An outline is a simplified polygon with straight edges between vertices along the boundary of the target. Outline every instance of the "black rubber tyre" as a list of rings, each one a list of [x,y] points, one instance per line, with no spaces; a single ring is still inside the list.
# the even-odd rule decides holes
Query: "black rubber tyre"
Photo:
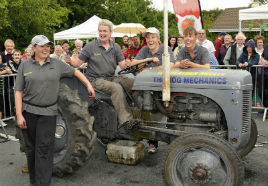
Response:
[[[58,151],[54,152],[54,157],[53,174],[57,176],[62,177],[67,174],[71,174],[80,167],[86,164],[90,158],[93,151],[93,145],[96,138],[96,134],[93,130],[94,117],[88,113],[88,103],[81,100],[78,95],[77,90],[73,90],[69,88],[66,84],[62,83],[61,84],[58,103],[60,115],[65,123],[66,127],[66,138],[61,138],[66,140],[62,142],[64,142],[63,148]]]
[[[244,168],[240,157],[235,150],[232,145],[222,138],[209,134],[197,133],[183,136],[177,138],[171,143],[163,164],[163,172],[164,178],[169,186],[242,186],[244,178]]]
[[[254,120],[252,118],[251,123],[251,131],[250,138],[248,144],[244,147],[246,148],[244,148],[237,153],[240,155],[240,157],[244,157],[254,149],[252,148],[254,148],[257,141],[257,137],[258,133],[257,126]]]

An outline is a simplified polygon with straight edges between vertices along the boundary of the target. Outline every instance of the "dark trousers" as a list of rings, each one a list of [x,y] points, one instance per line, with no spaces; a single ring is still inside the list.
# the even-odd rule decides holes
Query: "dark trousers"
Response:
[[[56,116],[50,116],[38,115],[30,113],[23,111],[23,115],[26,121],[27,129],[23,130],[22,131],[24,139],[28,166],[29,169],[30,183],[35,186],[49,186],[51,181],[53,162],[53,153],[55,134],[56,120]]]
[[[262,97],[262,91],[263,93],[263,105],[264,107],[268,107],[268,75],[266,74],[265,73],[264,78],[262,82],[262,77],[260,74],[258,77],[258,82],[257,86],[259,91],[259,95],[261,99]],[[263,82],[263,87],[262,85]]]

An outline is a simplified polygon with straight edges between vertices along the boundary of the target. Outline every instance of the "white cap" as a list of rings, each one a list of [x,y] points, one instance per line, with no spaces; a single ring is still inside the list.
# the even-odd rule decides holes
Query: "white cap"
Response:
[[[33,46],[36,45],[42,46],[46,44],[54,45],[53,44],[53,42],[49,41],[47,37],[43,35],[36,35],[35,38],[34,36],[31,42],[31,43]]]
[[[154,27],[150,27],[146,30],[147,31],[143,33],[143,35],[145,38],[148,33],[156,34],[160,35],[160,33],[158,29]]]

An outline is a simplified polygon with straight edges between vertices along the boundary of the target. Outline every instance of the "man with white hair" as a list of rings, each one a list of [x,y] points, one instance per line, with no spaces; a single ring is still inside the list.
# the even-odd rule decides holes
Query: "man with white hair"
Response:
[[[75,47],[79,52],[80,53],[83,47],[83,41],[78,39],[75,41]]]
[[[118,129],[124,126],[132,125],[135,121],[132,114],[128,104],[125,96],[124,89],[129,92],[131,92],[134,80],[130,78],[120,77],[116,77],[114,76],[117,65],[119,65],[121,69],[125,69],[127,66],[124,56],[119,45],[111,40],[112,30],[113,25],[111,21],[104,19],[100,21],[98,26],[99,38],[88,43],[82,50],[78,57],[79,58],[72,59],[68,56],[65,57],[65,61],[71,65],[75,67],[79,67],[82,63],[87,62],[86,76],[89,80],[93,86],[93,87],[110,95],[112,103],[118,115],[119,120],[119,124]]]
[[[230,47],[229,47],[225,56],[223,62],[225,65],[236,65],[236,62],[237,60],[243,52],[244,43],[246,39],[245,35],[241,32],[237,34],[235,38],[236,39],[236,43],[234,44]]]
[[[62,45],[56,45],[54,48],[54,52],[55,53],[51,54],[50,55],[51,58],[55,58],[63,62],[66,62],[64,60],[64,56],[66,55],[63,54],[63,50],[61,46]]]
[[[204,29],[200,29],[198,33],[197,44],[204,47],[208,49],[208,51],[215,55],[215,52],[216,50],[213,43],[209,40],[207,40],[206,35],[206,31]]]
[[[12,57],[14,50],[15,45],[13,40],[9,39],[7,39],[4,43],[5,49],[6,50],[1,53],[2,60],[3,65],[4,64],[13,59]]]

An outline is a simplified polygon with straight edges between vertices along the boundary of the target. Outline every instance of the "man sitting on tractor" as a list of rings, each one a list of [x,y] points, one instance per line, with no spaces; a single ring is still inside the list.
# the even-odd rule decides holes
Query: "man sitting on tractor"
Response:
[[[160,33],[157,28],[151,27],[149,28],[148,28],[144,34],[145,38],[146,38],[147,46],[145,46],[140,50],[138,54],[132,62],[131,65],[133,65],[146,61],[151,62],[153,62],[149,64],[142,70],[149,69],[158,69],[162,68],[162,56],[164,52],[164,47],[160,42]],[[148,140],[149,145],[148,152],[151,153],[155,153],[157,149],[158,145],[158,141]],[[167,48],[170,55],[170,67],[172,68],[175,62],[173,54],[171,48]]]
[[[196,41],[197,39],[197,32],[194,27],[191,26],[187,28],[183,31],[184,37],[185,47],[180,50],[178,55],[177,56],[176,62],[174,66],[176,68],[180,68],[184,69],[191,68],[200,68],[209,69],[210,67],[210,63],[209,54],[207,49],[201,46],[197,45]]]
[[[99,39],[94,40],[88,43],[82,50],[78,57],[78,58],[71,60],[70,56],[65,56],[65,61],[74,67],[78,67],[82,64],[87,61],[88,65],[87,64],[86,76],[89,80],[93,86],[95,88],[107,94],[111,95],[112,103],[118,115],[119,120],[119,124],[118,128],[127,125],[132,125],[135,121],[132,114],[126,99],[125,96],[124,90],[130,92],[133,85],[134,80],[130,78],[116,77],[114,76],[117,65],[119,65],[121,69],[125,69],[127,66],[124,56],[119,45],[111,40],[112,30],[113,24],[108,20],[103,19],[99,23],[98,27],[99,35]]]

